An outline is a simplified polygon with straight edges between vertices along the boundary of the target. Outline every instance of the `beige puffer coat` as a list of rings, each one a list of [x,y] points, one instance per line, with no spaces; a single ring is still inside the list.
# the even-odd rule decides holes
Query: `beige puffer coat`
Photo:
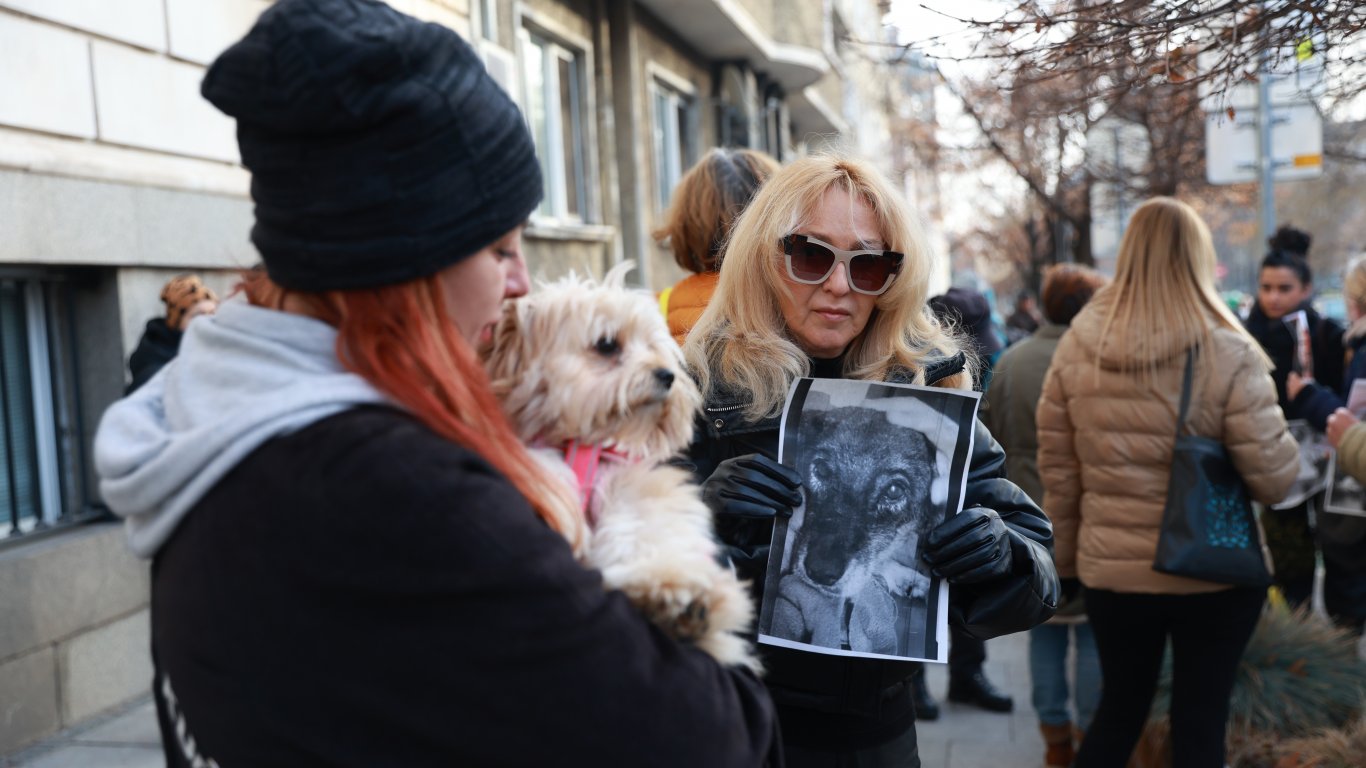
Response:
[[[1189,594],[1224,589],[1223,585],[1164,574],[1151,570],[1165,504],[1187,348],[1194,340],[1160,349],[1152,339],[1135,345],[1108,344],[1097,374],[1095,362],[1107,308],[1093,300],[1074,320],[1071,331],[1063,337],[1048,373],[1037,411],[1039,442],[1038,463],[1045,490],[1044,505],[1054,524],[1055,557],[1060,577],[1077,576],[1088,587],[1131,593]],[[1255,500],[1268,504],[1285,497],[1298,468],[1297,445],[1288,433],[1271,378],[1254,347],[1247,338],[1223,327],[1215,329],[1203,364],[1198,364],[1187,421],[1192,433],[1221,440]],[[1135,359],[1157,362],[1156,376],[1148,386],[1139,383],[1137,374],[1122,374],[1117,349],[1136,349]]]

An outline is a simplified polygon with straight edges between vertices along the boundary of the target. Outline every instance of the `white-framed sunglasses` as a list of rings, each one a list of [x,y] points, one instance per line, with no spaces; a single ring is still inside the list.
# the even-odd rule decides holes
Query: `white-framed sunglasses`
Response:
[[[904,258],[903,253],[887,250],[844,250],[807,235],[793,233],[781,239],[788,275],[793,281],[805,284],[822,284],[832,275],[837,264],[844,263],[851,290],[867,295],[880,295],[888,289],[899,272]]]

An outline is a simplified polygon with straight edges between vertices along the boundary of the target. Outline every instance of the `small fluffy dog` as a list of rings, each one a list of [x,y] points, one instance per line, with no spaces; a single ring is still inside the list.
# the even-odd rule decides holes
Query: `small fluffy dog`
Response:
[[[552,471],[581,492],[592,531],[583,558],[602,572],[607,588],[622,590],[652,621],[676,637],[692,642],[725,664],[759,668],[745,634],[753,616],[746,586],[716,561],[717,547],[711,535],[711,515],[687,472],[663,463],[689,444],[701,397],[684,367],[683,358],[653,297],[622,287],[630,262],[612,269],[602,283],[570,275],[506,305],[486,361],[494,389],[523,440]]]

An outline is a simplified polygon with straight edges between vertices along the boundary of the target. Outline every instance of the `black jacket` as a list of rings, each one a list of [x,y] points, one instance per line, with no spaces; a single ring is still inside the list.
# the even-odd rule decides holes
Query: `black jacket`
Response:
[[[132,379],[126,390],[125,395],[139,388],[149,380],[167,363],[176,356],[183,333],[170,327],[164,318],[160,317],[148,321],[144,333],[129,360],[129,368]]]
[[[1306,384],[1291,404],[1292,410],[1321,431],[1326,431],[1326,419],[1339,407],[1345,407],[1354,381],[1360,378],[1366,377],[1366,356],[1363,351],[1366,346],[1366,337],[1359,337],[1353,342],[1343,342],[1351,345],[1351,360],[1343,377],[1339,388],[1335,388],[1330,382],[1313,382]]]
[[[858,749],[890,740],[913,726],[914,718],[907,681],[916,663],[825,655],[771,646],[760,646],[767,671],[765,678],[777,704],[786,741],[815,749]],[[1052,558],[1052,528],[1046,516],[1026,494],[1005,478],[1005,454],[978,420],[963,507],[980,506],[994,509],[1017,536],[1012,554],[1017,569],[1015,577],[989,586],[950,588],[949,621],[981,640],[1028,629],[1050,618],[1057,605],[1059,586]],[[689,456],[699,483],[705,481],[723,459],[758,452],[777,459],[779,417],[750,422],[741,415],[749,397],[737,394],[713,393],[708,397]],[[752,541],[725,541],[741,577],[752,580],[756,599],[762,594],[772,527]],[[927,368],[925,380],[931,384],[963,370],[962,353]]]
[[[1275,365],[1272,375],[1277,391],[1278,399],[1287,419],[1307,419],[1317,430],[1324,431],[1326,418],[1337,405],[1324,409],[1326,404],[1323,400],[1315,401],[1312,388],[1306,387],[1292,403],[1286,396],[1286,380],[1294,365],[1295,341],[1290,328],[1281,320],[1272,320],[1265,315],[1258,304],[1254,304],[1245,325],[1250,334],[1259,342]],[[1300,308],[1305,310],[1309,321],[1314,378],[1326,392],[1341,398],[1347,393],[1340,390],[1344,380],[1344,367],[1343,328],[1331,319],[1322,317],[1307,304]]]
[[[153,562],[152,627],[157,699],[170,767],[187,766],[189,750],[224,766],[762,766],[776,744],[776,720],[768,695],[753,674],[722,668],[702,652],[674,641],[649,624],[619,592],[604,592],[598,573],[579,566],[563,538],[543,524],[520,494],[478,455],[433,433],[410,417],[390,408],[368,407],[348,411],[258,447],[193,508]]]

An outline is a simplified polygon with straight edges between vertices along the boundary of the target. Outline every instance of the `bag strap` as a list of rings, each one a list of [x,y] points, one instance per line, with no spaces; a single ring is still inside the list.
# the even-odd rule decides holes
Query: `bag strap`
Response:
[[[1183,380],[1183,384],[1178,418],[1176,428],[1177,437],[1180,437],[1185,423],[1190,401],[1193,377],[1193,370],[1194,346],[1187,349]]]

